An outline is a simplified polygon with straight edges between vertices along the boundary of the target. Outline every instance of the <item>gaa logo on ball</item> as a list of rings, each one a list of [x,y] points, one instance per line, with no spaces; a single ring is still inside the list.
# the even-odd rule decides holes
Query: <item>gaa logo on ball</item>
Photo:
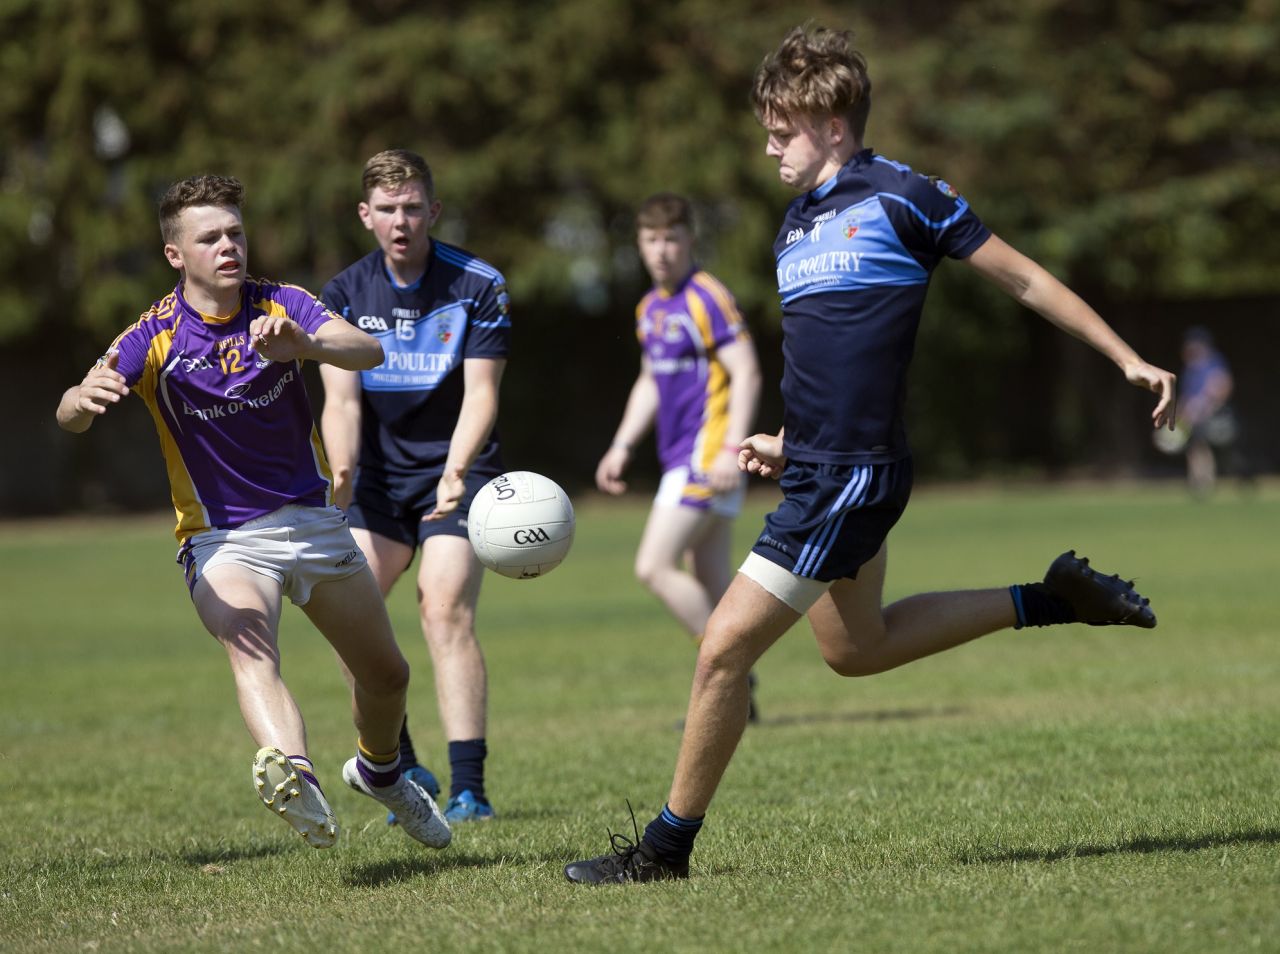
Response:
[[[490,480],[477,494],[468,512],[468,532],[474,550],[481,563],[491,570],[513,579],[531,579],[547,573],[563,560],[571,547],[575,526],[573,507],[563,489],[547,477],[527,471],[513,471]]]

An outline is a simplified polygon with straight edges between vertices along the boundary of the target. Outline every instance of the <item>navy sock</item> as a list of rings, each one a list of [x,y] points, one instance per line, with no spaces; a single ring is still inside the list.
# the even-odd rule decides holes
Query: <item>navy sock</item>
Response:
[[[703,824],[703,818],[687,819],[676,815],[668,806],[664,806],[663,812],[647,825],[642,840],[649,845],[660,858],[670,864],[687,864],[696,838]]]
[[[462,791],[469,790],[482,804],[488,804],[484,789],[484,764],[487,754],[486,739],[479,739],[448,742],[448,753],[451,771],[450,790],[450,797],[457,797]]]
[[[1043,582],[1037,582],[1011,586],[1009,590],[1017,615],[1016,630],[1027,626],[1045,626],[1079,621],[1077,615],[1070,603],[1050,592]]]
[[[402,723],[399,739],[399,746],[401,766],[402,770],[407,770],[418,766],[418,763],[411,738],[407,727],[407,714]]]

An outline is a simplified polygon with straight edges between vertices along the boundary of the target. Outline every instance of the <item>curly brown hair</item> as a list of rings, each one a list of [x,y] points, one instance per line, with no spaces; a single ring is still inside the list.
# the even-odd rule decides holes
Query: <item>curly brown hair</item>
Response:
[[[843,118],[858,141],[862,141],[871,104],[871,85],[865,57],[852,46],[852,34],[848,31],[837,31],[806,24],[790,31],[777,49],[765,58],[756,73],[751,94],[757,118],[764,122],[770,117],[789,118],[835,116]]]

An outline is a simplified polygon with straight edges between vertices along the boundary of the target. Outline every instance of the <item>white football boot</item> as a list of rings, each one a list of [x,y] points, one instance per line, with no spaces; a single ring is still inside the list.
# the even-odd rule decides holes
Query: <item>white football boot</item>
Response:
[[[253,763],[253,778],[258,794],[264,805],[291,825],[312,847],[327,848],[334,845],[338,836],[338,825],[336,817],[321,791],[298,772],[297,768],[277,747],[263,747],[256,753]]]
[[[370,787],[359,773],[357,756],[344,763],[343,780],[352,788],[378,801],[395,815],[397,825],[413,838],[431,848],[442,849],[450,845],[452,834],[449,825],[432,797],[416,782],[404,775],[393,785],[383,788]]]

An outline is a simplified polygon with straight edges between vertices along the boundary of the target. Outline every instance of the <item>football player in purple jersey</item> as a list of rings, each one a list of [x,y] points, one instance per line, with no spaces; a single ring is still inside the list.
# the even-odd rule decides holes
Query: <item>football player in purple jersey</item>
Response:
[[[655,426],[662,477],[635,559],[635,575],[666,607],[692,638],[701,639],[712,610],[730,583],[731,528],[745,497],[745,476],[736,465],[741,442],[750,432],[760,392],[760,372],[753,344],[728,288],[695,264],[692,214],[689,202],[683,197],[663,192],[644,200],[637,213],[637,246],[653,286],[636,308],[636,333],[642,350],[641,366],[610,447],[599,461],[595,477],[601,491],[620,495],[628,487],[623,478],[637,444]],[[748,718],[758,718],[752,694]]]
[[[614,835],[614,852],[566,866],[568,880],[593,884],[687,878],[693,841],[746,725],[746,675],[761,655],[806,614],[826,663],[841,676],[861,676],[882,672],[1002,629],[1069,623],[1155,627],[1154,612],[1128,581],[1097,573],[1071,550],[1053,561],[1043,581],[982,590],[918,594],[884,606],[885,538],[907,504],[913,476],[903,421],[906,375],[930,274],[945,256],[960,259],[1050,322],[1090,345],[1114,363],[1130,383],[1155,393],[1154,427],[1174,425],[1175,376],[1142,360],[1087,304],[1039,265],[991,234],[952,186],[877,155],[862,144],[872,93],[864,59],[845,33],[805,26],[792,31],[757,70],[752,99],[782,181],[802,194],[788,207],[774,245],[783,320],[783,429],[745,438],[738,465],[748,472],[780,480],[784,496],[709,621],[699,653],[684,734],[667,803],[636,844]]]
[[[309,760],[304,720],[281,675],[278,627],[284,596],[299,605],[351,671],[358,753],[342,767],[345,782],[401,815],[412,838],[437,849],[449,844],[450,829],[429,795],[401,773],[398,744],[410,671],[396,644],[377,584],[332,498],[331,477],[311,414],[300,367],[304,359],[355,370],[376,365],[384,356],[379,342],[343,321],[302,288],[246,277],[248,247],[241,214],[244,187],[235,179],[207,174],[173,183],[160,202],[160,220],[165,256],[180,275],[176,288],[121,334],[82,382],[66,390],[56,411],[60,427],[80,434],[132,391],[144,399],[159,433],[178,519],[179,558],[199,620],[227,652],[243,720],[258,747],[251,773],[260,799],[315,848],[331,847],[339,828]]]
[[[386,361],[358,372],[333,366],[320,368],[326,390],[321,430],[335,471],[335,499],[348,512],[355,538],[368,559],[384,596],[422,553],[416,576],[421,625],[433,663],[438,706],[448,745],[451,793],[444,813],[451,822],[488,821],[496,816],[484,784],[487,749],[487,670],[474,627],[483,570],[469,541],[466,518],[475,493],[503,470],[496,424],[501,383],[511,334],[510,305],[503,276],[489,264],[462,249],[430,237],[441,208],[426,161],[414,152],[394,148],[371,157],[364,167],[359,215],[378,247],[335,276],[321,292],[326,304],[355,326],[370,331],[384,346]],[[407,773],[430,791],[439,792],[439,782],[418,759],[406,724],[399,739]]]

